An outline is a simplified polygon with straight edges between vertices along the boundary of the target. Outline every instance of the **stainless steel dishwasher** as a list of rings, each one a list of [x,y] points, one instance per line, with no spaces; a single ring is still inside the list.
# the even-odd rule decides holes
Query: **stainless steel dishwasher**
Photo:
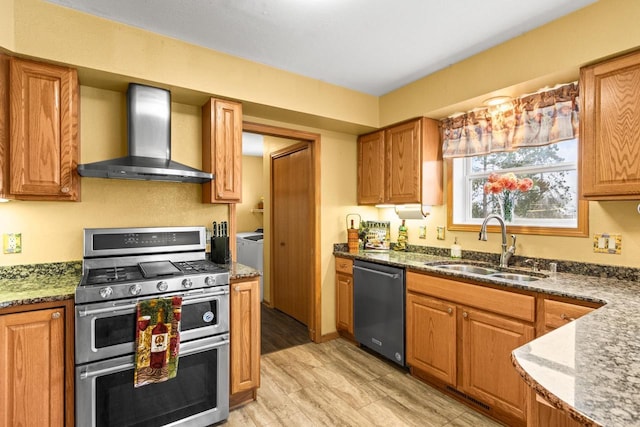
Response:
[[[354,283],[354,335],[358,342],[404,367],[405,363],[405,273],[404,269],[390,266],[355,260],[353,269]]]

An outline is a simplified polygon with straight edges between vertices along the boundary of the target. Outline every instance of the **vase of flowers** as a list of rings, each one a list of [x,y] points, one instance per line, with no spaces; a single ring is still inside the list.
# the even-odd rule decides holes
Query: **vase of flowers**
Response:
[[[513,213],[515,205],[515,199],[517,192],[528,192],[533,186],[533,181],[529,178],[518,179],[514,173],[506,173],[501,175],[496,173],[491,173],[487,181],[484,186],[484,193],[496,195],[499,199],[499,204],[502,216],[507,223],[513,221]]]

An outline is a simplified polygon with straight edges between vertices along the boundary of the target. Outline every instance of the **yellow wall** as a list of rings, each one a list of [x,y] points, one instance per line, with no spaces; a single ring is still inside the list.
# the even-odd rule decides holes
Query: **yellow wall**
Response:
[[[252,212],[252,209],[256,209],[257,205],[264,193],[263,158],[254,156],[242,156],[242,202],[236,205],[237,232],[249,231],[253,231],[259,228],[263,227],[263,213]]]

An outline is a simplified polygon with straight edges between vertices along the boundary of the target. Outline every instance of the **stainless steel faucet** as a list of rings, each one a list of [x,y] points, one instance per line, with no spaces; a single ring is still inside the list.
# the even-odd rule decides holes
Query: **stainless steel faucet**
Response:
[[[487,241],[487,234],[486,230],[487,224],[490,219],[494,218],[500,223],[502,236],[502,248],[500,260],[500,267],[508,267],[508,263],[510,258],[515,252],[516,236],[512,234],[511,236],[512,240],[512,244],[508,249],[507,246],[506,225],[503,219],[500,215],[496,214],[488,214],[485,218],[482,224],[479,235],[479,240]]]

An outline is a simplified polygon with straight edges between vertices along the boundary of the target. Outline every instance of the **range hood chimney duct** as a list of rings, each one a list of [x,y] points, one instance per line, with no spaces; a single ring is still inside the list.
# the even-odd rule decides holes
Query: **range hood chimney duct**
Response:
[[[171,95],[169,91],[159,88],[138,84],[130,83],[127,92],[128,156],[104,161],[78,165],[79,176],[92,177],[176,182],[199,183],[210,182],[213,178],[212,174],[175,162],[171,160]]]

